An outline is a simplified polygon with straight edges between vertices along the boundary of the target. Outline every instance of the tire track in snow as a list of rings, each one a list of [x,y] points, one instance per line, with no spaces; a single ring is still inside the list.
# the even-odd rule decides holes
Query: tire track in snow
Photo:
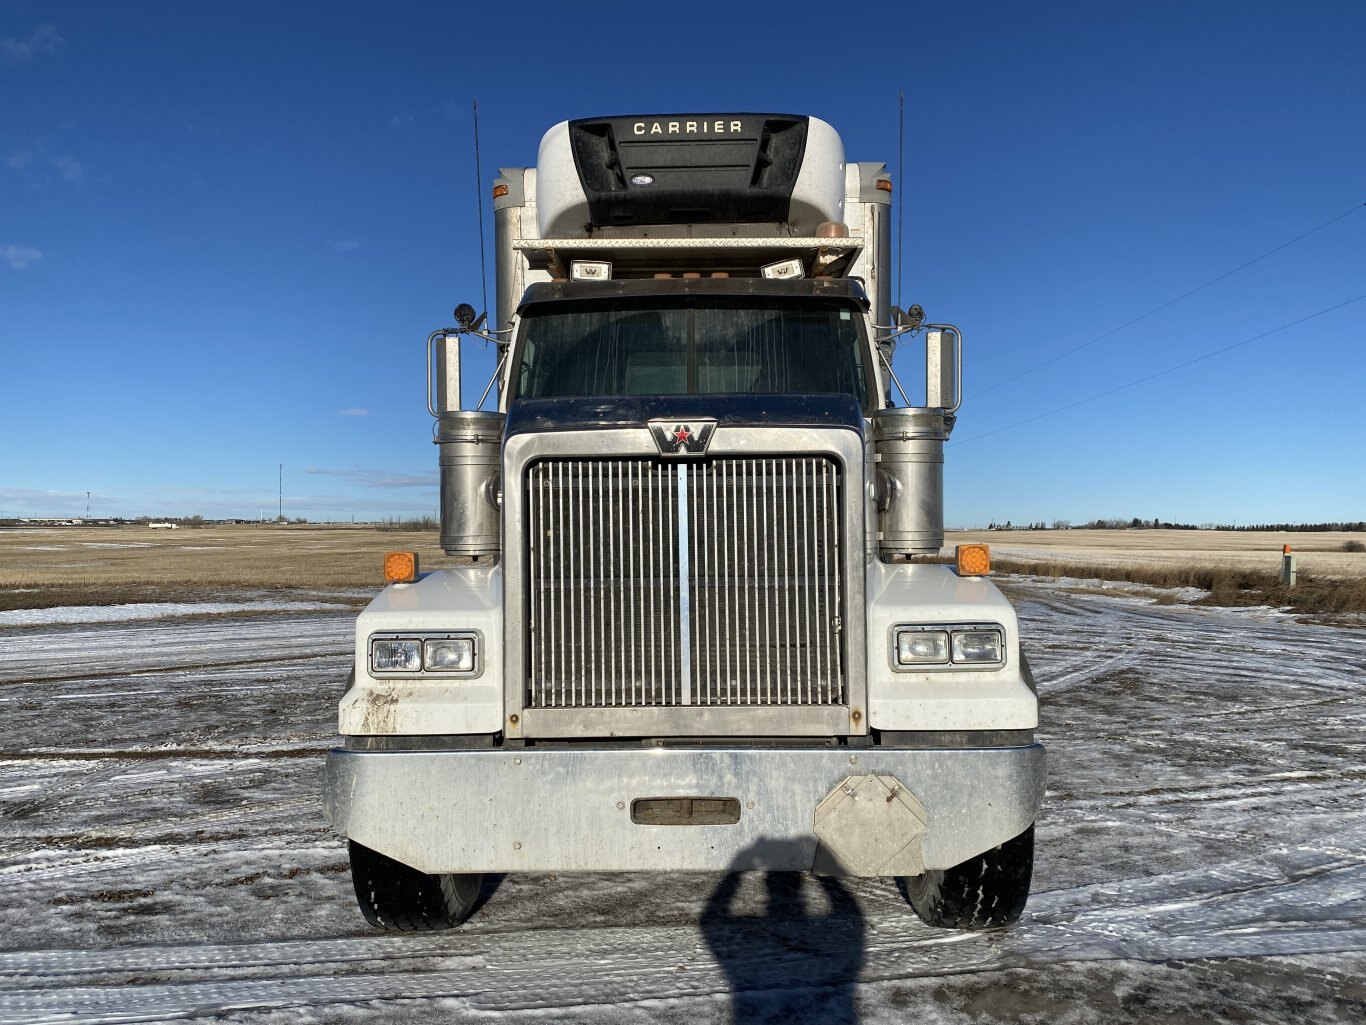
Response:
[[[201,849],[205,843],[188,841],[171,843],[154,842],[143,845],[63,853],[54,857],[41,850],[26,849],[24,859],[0,865],[0,877],[11,892],[49,887],[54,882],[72,884],[92,876],[107,875],[113,877],[128,876],[134,871],[143,875],[149,866],[176,862],[188,850]],[[257,804],[188,816],[164,819],[128,830],[99,833],[102,841],[126,841],[131,845],[141,838],[152,840],[176,831],[213,824],[247,824],[279,817],[302,810],[317,811],[316,799],[303,797],[283,799],[269,804]],[[279,848],[279,838],[271,831],[259,835],[215,841],[214,846],[219,852],[240,851],[260,852]],[[298,815],[290,815],[286,821],[293,822],[297,831]],[[326,828],[319,814],[318,831]]]
[[[1305,802],[1341,795],[1355,801],[1360,795],[1366,782],[1366,769],[1331,774],[1302,771],[1244,780],[1222,780],[1178,786],[1174,785],[1123,789],[1109,789],[1090,794],[1086,800],[1102,803],[1109,808],[1132,808],[1163,805],[1228,803],[1269,799],[1282,800],[1293,794]]]
[[[1088,684],[1134,664],[1141,658],[1138,652],[1129,651],[1111,655],[1094,652],[1088,652],[1068,660],[1061,665],[1051,666],[1045,675],[1035,677],[1042,698]],[[1034,661],[1031,653],[1031,669]]]
[[[773,957],[773,943],[756,943],[750,956],[738,945],[723,972],[694,925],[598,929],[588,937],[574,929],[396,938],[387,937],[136,948],[107,951],[51,951],[0,953],[0,977],[53,980],[50,987],[4,987],[0,1023],[130,1022],[221,1013],[228,1010],[327,1006],[364,1001],[434,997],[452,998],[471,1011],[506,1011],[718,995],[729,992],[729,975],[742,975],[760,986],[790,984],[792,969],[846,954],[847,930],[807,936],[786,956]],[[1334,849],[1287,847],[1270,852],[1264,862],[1233,862],[1175,876],[1118,881],[1035,895],[1026,920],[1005,933],[949,933],[919,925],[904,907],[869,915],[858,981],[869,982],[1099,960],[1144,960],[1276,956],[1366,951],[1366,928],[1352,906],[1366,898],[1366,856],[1344,854],[1365,839],[1359,830],[1331,838]],[[206,976],[169,983],[81,985],[79,977],[170,972]],[[755,919],[736,927],[781,935],[783,923]],[[242,970],[276,969],[268,978],[242,979]],[[376,963],[391,970],[347,972]]]
[[[253,666],[285,661],[349,656],[353,640],[355,609],[327,614],[166,623],[150,622],[111,624],[79,629],[44,627],[9,630],[0,649],[0,684],[56,682],[47,677],[73,678],[66,670],[74,664],[82,667],[81,679],[111,675],[224,666]],[[256,643],[280,642],[280,653],[260,659],[242,660],[246,636]]]
[[[886,881],[851,881],[863,919],[862,982],[1037,967],[1066,972],[1065,963],[1112,959],[1248,958],[1366,951],[1363,791],[1359,757],[1344,748],[1360,734],[1363,633],[1303,627],[1279,617],[1149,605],[1119,597],[1024,594],[1019,608],[1027,634],[1048,640],[1029,649],[1046,701],[1056,696],[1062,722],[1049,727],[1059,787],[1045,811],[1041,863],[1054,888],[1036,893],[1018,927],[986,936],[924,928]],[[345,936],[361,922],[349,905],[339,927],[319,914],[317,938],[271,938],[262,914],[278,906],[296,937],[311,927],[292,918],[322,893],[324,903],[344,896],[301,875],[252,893],[249,885],[217,891],[205,906],[237,913],[230,932],[207,920],[185,930],[233,942],[128,943],[155,930],[107,905],[98,911],[129,930],[112,946],[0,953],[0,1022],[128,1022],[216,1015],[232,1009],[330,1008],[349,1003],[404,1001],[396,1015],[424,1014],[423,997],[451,1002],[429,1013],[490,1012],[663,1000],[706,999],[696,1009],[711,1018],[731,985],[695,921],[695,889],[652,883],[647,901],[678,905],[680,921],[632,926],[585,925],[561,887],[505,886],[475,920],[458,932],[415,937]],[[38,903],[53,885],[122,877],[186,905],[198,887],[258,868],[313,871],[342,853],[298,813],[316,802],[311,775],[292,771],[272,777],[241,806],[213,809],[186,798],[181,823],[237,822],[252,835],[227,841],[34,854],[0,872],[22,905]],[[849,928],[802,930],[780,918],[738,921],[737,936],[765,938],[762,946],[731,951],[728,966],[763,989],[815,978],[816,965],[844,954]],[[290,679],[298,650],[274,625],[202,625],[218,646],[194,664],[212,666],[248,644],[280,643],[280,686],[312,687]],[[160,790],[130,776],[111,788],[110,801],[137,796],[127,828],[134,836],[155,838],[159,826],[148,814]],[[1137,844],[1160,856],[1168,833],[1211,838],[1183,867],[1116,857],[1116,852]],[[108,829],[95,786],[61,807],[70,834]],[[1077,885],[1056,848],[1127,866],[1102,882]],[[1285,762],[1333,723],[1344,749],[1309,751],[1315,761]],[[44,944],[52,937],[15,913],[10,918],[12,943]],[[259,670],[237,666],[216,676],[222,701]],[[203,686],[202,671],[167,667],[166,684]],[[192,715],[226,714],[226,704],[176,714],[167,728],[184,729]],[[296,722],[264,724],[275,739],[307,719],[288,707]],[[94,703],[99,698],[99,675],[78,684]],[[119,679],[128,679],[128,661],[114,661]]]

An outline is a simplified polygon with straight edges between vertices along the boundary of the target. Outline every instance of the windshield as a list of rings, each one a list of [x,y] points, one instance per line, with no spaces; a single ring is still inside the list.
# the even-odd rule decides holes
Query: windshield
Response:
[[[522,327],[517,395],[524,398],[705,393],[847,393],[864,405],[868,395],[858,309],[850,305],[809,299],[798,302],[772,298],[695,298],[671,302],[654,297],[642,302],[548,304],[529,308]]]

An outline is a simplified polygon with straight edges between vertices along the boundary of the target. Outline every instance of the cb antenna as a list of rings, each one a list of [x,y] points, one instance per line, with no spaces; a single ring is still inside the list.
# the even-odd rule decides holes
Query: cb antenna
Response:
[[[486,263],[482,206],[482,176],[479,141],[477,97],[473,101],[473,135],[476,178],[475,187],[478,216],[479,244],[483,309],[486,315],[488,308]]]
[[[900,199],[897,203],[898,222],[897,227],[897,283],[896,306],[901,307],[903,281],[904,277],[903,256],[903,230],[905,201]],[[904,190],[906,186],[904,175],[904,90],[900,90],[899,95],[898,154],[897,183],[898,191]]]

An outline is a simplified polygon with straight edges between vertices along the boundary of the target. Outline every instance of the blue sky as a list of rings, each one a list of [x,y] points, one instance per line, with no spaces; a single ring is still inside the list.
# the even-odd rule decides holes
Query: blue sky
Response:
[[[1366,299],[1169,374],[1045,415],[1366,294],[1366,9],[1362,3],[763,5],[537,4],[118,4],[9,0],[0,14],[0,515],[71,515],[111,515],[271,516],[283,462],[286,515],[347,521],[434,511],[436,458],[423,396],[422,342],[460,300],[481,304],[470,100],[479,99],[484,201],[497,166],[532,164],[542,131],[563,118],[620,113],[779,111],[818,115],[841,131],[849,159],[897,161],[897,92],[906,91],[906,158],[896,195],[905,208],[901,299],[965,329],[966,399],[946,459],[946,520],[953,526],[1118,516],[1235,523],[1366,519]],[[1336,222],[1124,330],[1042,365],[1344,213]]]

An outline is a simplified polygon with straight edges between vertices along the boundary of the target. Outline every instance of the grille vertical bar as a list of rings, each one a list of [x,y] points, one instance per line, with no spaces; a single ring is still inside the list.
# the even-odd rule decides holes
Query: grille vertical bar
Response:
[[[560,459],[535,462],[527,471],[527,533],[528,707],[834,705],[845,703],[840,540],[841,479],[836,462],[823,455],[755,458],[724,458],[684,463],[647,459]]]

